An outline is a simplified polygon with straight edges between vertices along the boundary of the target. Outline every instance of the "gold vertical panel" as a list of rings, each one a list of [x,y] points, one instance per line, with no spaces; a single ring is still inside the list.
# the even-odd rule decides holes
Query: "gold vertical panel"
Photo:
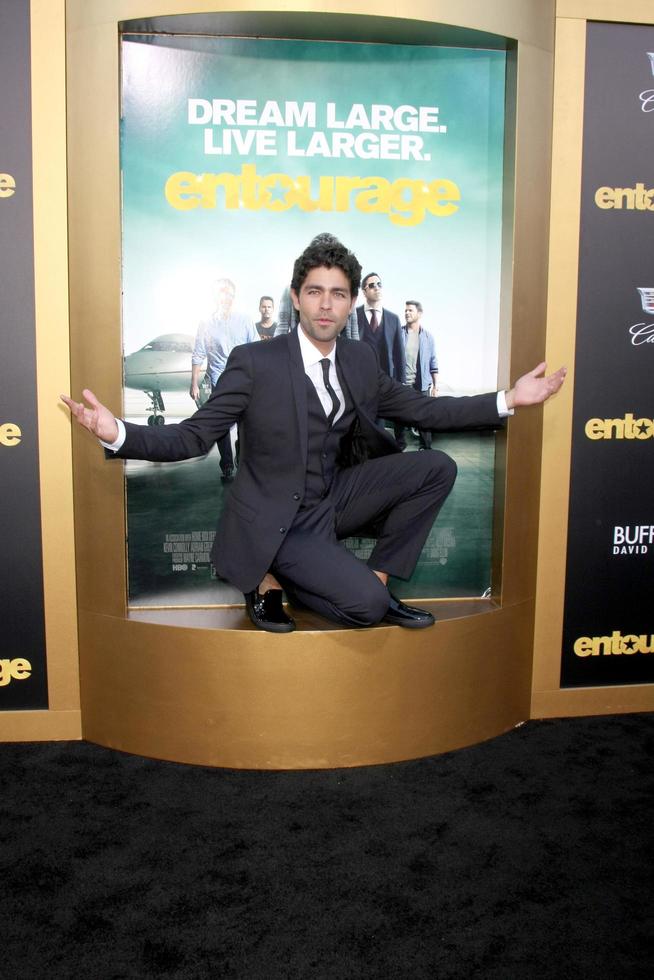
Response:
[[[517,74],[513,266],[509,375],[500,378],[500,384],[507,385],[532,368],[544,357],[547,248],[547,222],[549,206],[550,146],[550,118],[552,63],[550,54],[542,49],[518,45]],[[539,464],[542,418],[542,408],[517,413],[510,423],[508,431],[502,602],[506,604],[523,601],[534,595],[540,470]]]
[[[50,737],[74,737],[72,719],[77,717],[77,738],[80,733],[73,513],[70,430],[67,415],[58,401],[59,391],[68,389],[69,374],[66,159],[65,16],[64,0],[31,0],[31,59],[36,355],[44,597],[49,705],[46,723],[41,712],[33,713],[40,738],[46,730]]]
[[[533,688],[534,692],[558,690],[559,686],[566,559],[572,418],[574,359],[576,323],[585,55],[585,21],[567,21],[558,24],[555,60],[553,158],[551,209],[547,356],[550,363],[568,365],[569,377],[560,394],[545,409],[546,420],[542,456],[542,471]]]
[[[556,0],[556,17],[600,21],[614,21],[628,23],[654,23],[654,16],[652,0]]]
[[[540,409],[512,420],[505,449],[506,479],[503,529],[502,609],[443,621],[431,630],[305,630],[281,637],[250,630],[208,630],[200,626],[169,626],[130,619],[126,611],[125,532],[122,465],[105,463],[97,446],[81,432],[74,439],[83,729],[85,737],[126,750],[184,761],[261,768],[353,765],[430,754],[486,738],[527,718],[529,709],[540,452]],[[516,0],[416,2],[397,20],[391,2],[320,4],[321,18],[308,19],[317,6],[295,3],[273,5],[199,0],[96,0],[67,0],[68,32],[71,351],[74,392],[87,385],[117,411],[121,404],[120,223],[118,152],[118,20],[225,10],[232,34],[273,30],[282,37],[310,27],[317,34],[327,22],[343,35],[365,40],[367,23],[376,40],[424,40],[439,22],[516,38],[509,60],[509,75],[517,81],[515,148],[509,140],[506,201],[515,214],[514,236],[505,235],[503,312],[504,380],[513,379],[541,357],[544,339],[553,2]]]
[[[81,398],[81,389],[86,386],[120,415],[122,398],[122,359],[120,291],[121,253],[120,224],[119,119],[119,77],[117,24],[110,22],[78,30],[67,24],[70,302],[72,395]],[[81,607],[124,616],[126,587],[122,465],[107,466],[96,444],[75,426],[72,433],[75,458],[76,540],[78,571],[78,600]],[[103,4],[86,5],[93,22]]]

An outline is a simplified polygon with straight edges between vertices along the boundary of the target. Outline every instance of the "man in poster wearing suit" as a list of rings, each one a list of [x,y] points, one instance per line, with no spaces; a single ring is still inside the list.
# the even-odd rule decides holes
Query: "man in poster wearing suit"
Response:
[[[370,272],[363,278],[361,287],[365,302],[356,309],[359,332],[359,339],[369,344],[376,352],[381,369],[389,376],[400,383],[405,384],[405,354],[402,336],[402,327],[398,316],[382,306],[382,282],[378,273]],[[405,448],[404,426],[394,425],[394,435],[401,449]],[[383,427],[383,419],[379,419],[377,423]]]
[[[429,398],[387,377],[369,346],[340,336],[357,297],[361,269],[356,257],[331,235],[318,236],[295,262],[290,293],[301,324],[297,330],[264,343],[235,347],[211,397],[190,419],[158,429],[119,421],[88,389],[82,392],[87,404],[61,396],[78,422],[99,437],[111,457],[172,461],[205,454],[233,423],[240,423],[241,463],[216,533],[211,559],[219,574],[244,592],[249,616],[259,628],[283,633],[296,626],[282,607],[282,585],[291,599],[343,625],[362,627],[384,622],[412,628],[430,627],[434,618],[427,612],[394,599],[387,587],[388,575],[409,578],[433,522],[455,479],[456,464],[442,452],[401,454],[392,437],[374,423],[379,416],[439,431],[501,426],[503,417],[519,406],[540,403],[561,387],[566,369],[544,378],[544,363],[517,381],[510,391],[459,398]],[[374,525],[377,542],[366,564],[347,551],[341,540]]]
[[[378,273],[368,273],[363,279],[361,288],[364,296],[364,303],[356,308],[359,331],[359,339],[369,344],[376,352],[381,369],[391,378],[401,383],[405,383],[405,370],[404,349],[401,332],[401,325],[398,315],[382,307],[382,282]]]

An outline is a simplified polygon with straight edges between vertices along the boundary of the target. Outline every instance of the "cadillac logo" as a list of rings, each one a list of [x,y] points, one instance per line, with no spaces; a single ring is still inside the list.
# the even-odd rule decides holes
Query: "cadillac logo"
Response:
[[[654,111],[654,89],[649,89],[640,93],[639,98],[641,102],[641,110],[644,112],[650,112]],[[652,73],[654,76],[654,52],[647,52]]]
[[[654,287],[637,287],[638,292],[640,295],[642,308],[644,312],[649,314],[654,315]]]

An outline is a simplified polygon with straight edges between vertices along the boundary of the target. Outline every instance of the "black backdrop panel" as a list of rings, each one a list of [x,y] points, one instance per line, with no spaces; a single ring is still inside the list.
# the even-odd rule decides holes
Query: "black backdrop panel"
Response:
[[[590,22],[587,37],[578,308],[571,483],[561,683],[567,687],[642,683],[654,680],[654,27]]]
[[[2,0],[2,26],[0,30],[0,233],[0,334],[2,355],[0,359],[0,589],[2,614],[0,624],[0,710],[47,707],[38,457],[37,434],[32,203],[29,0]]]

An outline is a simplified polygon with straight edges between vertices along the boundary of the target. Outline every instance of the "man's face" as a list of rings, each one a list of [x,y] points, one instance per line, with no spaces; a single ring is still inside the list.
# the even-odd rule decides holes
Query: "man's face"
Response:
[[[218,280],[216,287],[216,309],[226,318],[231,311],[235,295],[235,291],[232,283],[227,280]]]
[[[268,321],[272,319],[274,309],[274,305],[272,301],[268,300],[262,300],[259,306],[259,310],[262,321]]]
[[[419,312],[414,304],[406,304],[405,309],[405,320],[407,325],[410,326],[418,322],[419,322],[420,316]]]
[[[309,271],[298,293],[291,289],[293,304],[299,315],[300,323],[305,333],[324,354],[330,351],[337,336],[342,332],[355,301],[351,295],[349,280],[340,268],[319,267]]]
[[[367,280],[362,289],[365,299],[369,306],[373,306],[381,300],[382,296],[382,283],[378,275],[372,275]]]

